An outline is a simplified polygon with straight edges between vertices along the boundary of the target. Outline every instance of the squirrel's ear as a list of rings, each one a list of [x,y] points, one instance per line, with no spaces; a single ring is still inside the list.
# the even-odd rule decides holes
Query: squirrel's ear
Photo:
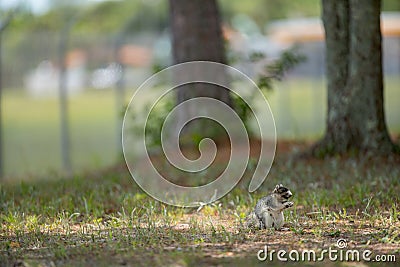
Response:
[[[278,192],[276,191],[278,190],[280,186],[281,185],[277,184],[274,189],[274,192]]]

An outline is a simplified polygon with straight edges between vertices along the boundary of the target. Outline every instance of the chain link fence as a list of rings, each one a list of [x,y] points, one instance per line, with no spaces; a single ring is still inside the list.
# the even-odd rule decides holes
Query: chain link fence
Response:
[[[156,33],[140,32],[133,34],[103,34],[97,36],[73,33],[73,26],[65,45],[65,57],[60,56],[60,43],[62,36],[60,32],[41,31],[15,35],[4,34],[2,44],[3,110],[4,156],[5,176],[9,178],[44,175],[57,175],[64,169],[62,157],[59,96],[63,62],[59,59],[65,58],[65,84],[67,95],[67,111],[70,165],[73,173],[100,168],[120,162],[121,150],[120,138],[122,118],[124,107],[136,88],[153,73],[154,65],[166,66],[171,64],[171,51],[168,32]],[[299,139],[320,137],[323,131],[326,111],[326,86],[324,76],[324,46],[321,40],[302,42],[300,52],[307,56],[307,61],[301,64],[288,75],[285,80],[276,84],[275,89],[267,96],[274,114],[279,138]],[[393,35],[384,37],[385,108],[389,129],[393,135],[400,132],[400,106],[397,102],[400,98],[400,36]],[[237,40],[233,47],[240,47],[241,40]]]

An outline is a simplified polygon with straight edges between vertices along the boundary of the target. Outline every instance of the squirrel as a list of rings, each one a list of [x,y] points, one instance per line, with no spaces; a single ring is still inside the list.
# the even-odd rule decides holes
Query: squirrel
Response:
[[[254,210],[247,216],[246,223],[247,227],[250,228],[262,229],[267,228],[274,228],[278,230],[284,225],[284,219],[283,210],[291,207],[294,205],[293,202],[289,202],[288,200],[292,195],[291,191],[287,188],[281,184],[277,184],[272,192],[272,193],[260,199],[257,203]]]

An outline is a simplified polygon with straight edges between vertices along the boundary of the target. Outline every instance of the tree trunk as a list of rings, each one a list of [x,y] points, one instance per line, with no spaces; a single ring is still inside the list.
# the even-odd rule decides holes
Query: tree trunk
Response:
[[[342,154],[350,151],[355,152],[369,152],[383,154],[394,152],[396,148],[390,139],[386,126],[383,105],[383,90],[382,57],[380,22],[380,10],[381,2],[377,0],[364,1],[360,0],[341,0],[335,1],[323,0],[323,20],[326,36],[326,51],[328,94],[328,114],[326,124],[326,133],[323,139],[312,148],[313,155],[322,156],[329,154]]]
[[[172,42],[174,63],[176,64],[191,61],[210,61],[222,63],[226,63],[224,45],[220,22],[220,16],[217,4],[215,0],[170,0],[170,22],[172,34]],[[232,107],[232,101],[228,90],[215,85],[202,83],[181,86],[177,90],[177,104],[181,103],[189,99],[197,97],[209,97],[221,100]],[[201,128],[202,135],[210,135],[213,131],[209,120],[198,119],[189,124],[190,127],[185,127],[185,133],[199,133]],[[192,110],[188,110],[181,113],[182,117],[186,116],[191,112],[197,112]],[[209,130],[207,134],[204,129]]]

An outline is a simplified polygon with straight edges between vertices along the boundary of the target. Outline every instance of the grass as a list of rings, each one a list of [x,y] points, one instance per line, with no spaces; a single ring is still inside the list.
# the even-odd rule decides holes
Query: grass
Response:
[[[298,78],[296,79],[291,79],[276,83],[275,89],[268,97],[271,108],[274,115],[277,129],[277,133],[280,138],[290,139],[309,138],[317,138],[321,136],[324,130],[324,125],[326,116],[327,104],[325,100],[327,98],[326,81],[319,79],[304,79]],[[400,99],[400,81],[399,77],[385,77],[385,84],[384,99],[387,124],[390,132],[396,133],[400,131],[400,108],[397,99]]]
[[[297,250],[314,249],[318,251],[333,246],[339,238],[346,239],[349,248],[361,250],[370,249],[374,255],[380,254],[395,255],[400,261],[400,178],[399,158],[375,159],[330,158],[324,161],[295,159],[291,152],[303,148],[304,144],[291,143],[285,146],[279,144],[277,157],[267,180],[256,193],[250,194],[246,191],[248,180],[246,176],[240,185],[222,199],[201,209],[186,209],[165,205],[150,198],[138,188],[123,166],[79,176],[69,179],[8,183],[0,185],[0,265],[24,264],[31,266],[52,266],[56,265],[75,266],[97,265],[102,266],[116,265],[141,266],[208,266],[212,265],[233,266],[264,266],[271,263],[257,261],[257,252],[267,244],[271,249]],[[288,231],[261,230],[251,231],[243,226],[245,216],[254,206],[258,198],[270,191],[277,182],[290,187],[294,195],[294,208],[285,212]],[[339,267],[343,264],[326,261],[320,264]]]
[[[78,172],[72,178],[59,180],[58,113],[56,99],[29,99],[20,92],[6,92],[4,107],[6,169],[9,179],[0,186],[0,265],[50,266],[59,265],[74,266],[101,265],[159,266],[197,266],[224,265],[247,266],[272,264],[257,261],[256,253],[266,245],[271,249],[298,250],[314,249],[318,251],[333,246],[339,238],[345,239],[350,249],[370,249],[375,254],[395,255],[400,261],[400,198],[400,162],[398,158],[370,160],[334,157],[324,161],[295,159],[291,153],[304,148],[304,144],[291,143],[279,146],[277,156],[269,176],[263,186],[254,195],[247,192],[247,178],[224,198],[199,210],[168,206],[151,199],[136,185],[123,166],[104,170],[103,166],[112,164],[117,157],[116,130],[116,116],[111,91],[89,91],[82,95],[71,98],[70,109],[73,165]],[[325,92],[316,93],[312,82],[296,80],[287,82],[284,88],[277,88],[269,98],[277,123],[278,135],[288,137],[308,135],[307,131],[318,132],[323,121],[324,106],[319,104]],[[253,208],[258,198],[268,193],[276,183],[284,183],[294,192],[295,207],[285,212],[288,231],[263,230],[253,232],[243,226],[246,214]],[[398,131],[398,78],[387,80],[386,102],[387,116],[392,132]],[[322,265],[337,266],[342,264],[325,261]],[[36,178],[31,180],[25,172],[33,173]],[[84,173],[82,170],[102,169]]]
[[[48,175],[53,176],[61,171],[58,100],[54,98],[31,98],[21,91],[4,91],[3,97],[4,103],[3,107],[5,170],[8,179],[27,180]],[[76,173],[111,165],[115,162],[118,157],[120,149],[118,142],[117,115],[114,92],[110,90],[95,91],[90,89],[82,94],[71,97],[69,103],[72,165]],[[326,92],[324,82],[320,80],[300,79],[292,79],[276,84],[276,90],[267,96],[275,118],[278,136],[282,138],[315,138],[320,136],[324,126],[326,106],[325,102]],[[400,107],[397,102],[400,97],[399,85],[400,81],[398,77],[386,77],[385,101],[386,115],[390,132],[397,134],[400,130]],[[126,97],[131,97],[128,91]],[[149,94],[149,102],[152,96]]]
[[[25,176],[31,174],[35,176],[42,176],[51,172],[58,172],[61,168],[58,103],[56,98],[29,98],[21,92],[8,92],[5,96],[4,115],[5,170],[8,177]],[[72,96],[69,102],[69,115],[72,162],[75,170],[92,169],[111,164],[115,161],[117,154],[116,119],[117,115],[115,110],[112,92],[89,91],[79,96]]]

